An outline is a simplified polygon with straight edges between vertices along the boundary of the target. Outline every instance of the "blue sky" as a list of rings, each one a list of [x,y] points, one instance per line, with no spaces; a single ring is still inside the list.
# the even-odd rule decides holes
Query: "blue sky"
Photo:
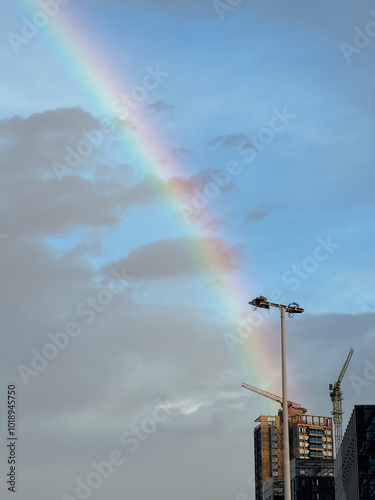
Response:
[[[276,312],[231,352],[223,339],[224,331],[236,333],[253,296],[259,294],[301,304],[307,314],[288,322],[290,397],[317,414],[329,414],[328,383],[333,382],[352,344],[355,350],[345,385],[346,420],[354,403],[371,403],[372,385],[367,378],[360,390],[354,379],[363,375],[367,362],[375,364],[374,343],[375,308],[373,255],[374,185],[374,86],[375,16],[372,2],[315,2],[307,7],[294,0],[278,2],[246,0],[220,14],[212,1],[184,0],[85,0],[57,5],[56,15],[31,38],[14,49],[13,34],[21,36],[26,16],[32,25],[41,8],[39,3],[8,1],[2,12],[0,143],[3,195],[0,251],[3,265],[3,324],[4,380],[19,381],[20,423],[27,449],[20,458],[19,498],[63,498],[64,493],[74,496],[75,478],[88,475],[92,461],[105,459],[118,445],[118,436],[135,424],[142,425],[163,398],[172,412],[133,455],[128,453],[127,467],[113,474],[90,498],[143,498],[233,500],[244,490],[251,500],[255,493],[247,481],[252,472],[252,421],[261,413],[277,413],[274,404],[240,390],[241,380],[280,394],[278,320]],[[119,129],[104,136],[81,162],[59,180],[52,165],[66,161],[67,147],[75,150],[87,131],[98,130],[104,118],[119,119],[105,101],[90,91],[98,83],[76,56],[80,48],[76,38],[76,51],[66,51],[67,39],[55,36],[64,20],[96,56],[98,74],[128,95],[142,82],[150,67],[168,74],[127,117],[127,137]],[[47,334],[63,331],[68,321],[76,321],[83,329],[47,366],[24,382],[19,367],[32,365],[33,349],[41,353],[49,341]],[[135,138],[142,137],[142,122],[158,134],[160,151],[144,161],[131,149]],[[90,297],[104,297],[110,292],[110,299],[87,325],[79,312]],[[221,257],[221,264],[203,262],[195,246],[207,241]],[[118,295],[108,282],[124,270],[132,278]],[[253,339],[264,338],[270,357],[252,351]],[[199,217],[184,223],[181,208],[198,209]],[[49,436],[35,462],[32,452],[45,437],[43,429],[48,429]],[[50,480],[41,485],[31,479],[47,469]],[[166,167],[179,166],[173,178],[165,178]],[[140,480],[145,470],[152,469],[147,485]],[[223,283],[233,283],[237,297]]]

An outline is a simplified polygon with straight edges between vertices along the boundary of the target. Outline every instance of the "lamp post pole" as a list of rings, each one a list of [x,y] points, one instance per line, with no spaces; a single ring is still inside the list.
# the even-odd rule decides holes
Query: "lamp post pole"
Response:
[[[279,306],[281,317],[281,343],[282,365],[282,387],[283,409],[283,443],[284,465],[284,496],[285,500],[291,500],[291,491],[290,468],[289,441],[289,435],[287,393],[287,381],[286,358],[285,331],[285,315],[286,307],[281,305]]]
[[[290,460],[289,451],[289,432],[287,394],[287,381],[286,358],[285,333],[285,314],[286,312],[291,316],[296,313],[300,313],[304,312],[304,309],[300,308],[299,304],[293,302],[287,306],[280,304],[271,303],[264,296],[260,296],[248,303],[256,308],[258,307],[268,309],[271,307],[275,307],[279,308],[281,317],[281,344],[282,366],[282,377],[283,419],[283,451],[284,473],[284,496],[285,500],[291,500]]]

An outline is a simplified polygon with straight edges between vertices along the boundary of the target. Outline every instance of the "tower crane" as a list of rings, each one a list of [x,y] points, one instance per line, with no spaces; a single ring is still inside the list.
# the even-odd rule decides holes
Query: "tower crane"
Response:
[[[334,384],[329,384],[330,396],[331,400],[333,404],[333,409],[331,413],[333,416],[333,421],[335,425],[335,452],[337,453],[341,443],[342,439],[342,430],[343,412],[342,406],[343,394],[341,390],[341,382],[344,376],[354,351],[352,347],[351,348],[337,380]]]
[[[270,399],[279,402],[282,406],[283,404],[283,399],[279,396],[275,395],[271,393],[257,388],[243,382],[242,381],[241,387],[242,387]],[[288,400],[288,408],[292,409],[297,410],[304,413],[304,414],[308,411],[299,404]]]

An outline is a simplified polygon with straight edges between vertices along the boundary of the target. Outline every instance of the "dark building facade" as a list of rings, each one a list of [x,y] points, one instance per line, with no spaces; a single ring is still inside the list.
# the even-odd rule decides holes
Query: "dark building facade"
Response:
[[[375,405],[356,405],[353,411],[335,460],[336,500],[375,500]]]
[[[334,459],[293,459],[291,463],[291,496],[292,500],[335,500],[334,469]]]

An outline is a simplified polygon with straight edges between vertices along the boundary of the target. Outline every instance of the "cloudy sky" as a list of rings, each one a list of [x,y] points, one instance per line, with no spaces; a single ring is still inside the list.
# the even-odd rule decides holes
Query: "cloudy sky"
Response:
[[[343,384],[346,423],[354,404],[374,403],[375,357],[375,307],[373,255],[374,185],[374,102],[375,6],[370,0],[317,2],[254,0],[6,0],[1,11],[2,70],[0,120],[1,196],[0,257],[2,268],[1,383],[1,470],[8,472],[7,386],[17,386],[17,493],[18,499],[205,500],[254,500],[252,427],[259,414],[276,414],[279,405],[240,388],[242,381],[281,395],[279,321],[277,309],[263,315],[251,310],[248,301],[260,294],[280,303],[299,302],[306,312],[287,321],[288,397],[308,408],[310,414],[330,415],[328,384],[334,382],[352,345],[355,351]],[[0,495],[11,497],[3,471]]]

